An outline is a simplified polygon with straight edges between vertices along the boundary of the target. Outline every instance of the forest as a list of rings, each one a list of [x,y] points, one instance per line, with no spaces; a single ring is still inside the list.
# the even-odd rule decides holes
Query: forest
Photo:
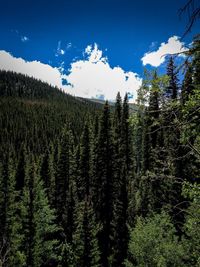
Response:
[[[145,70],[143,81],[138,93],[136,108],[130,108],[127,94],[123,99],[118,92],[114,105],[110,105],[107,101],[103,104],[69,95],[54,87],[29,77],[11,72],[0,71],[0,253],[0,267],[41,267],[48,266],[71,267],[183,267],[200,266],[200,91],[200,36],[196,36],[189,50],[185,53],[184,64],[180,66],[176,65],[176,55],[169,55],[166,74],[160,75],[157,70],[151,71]]]

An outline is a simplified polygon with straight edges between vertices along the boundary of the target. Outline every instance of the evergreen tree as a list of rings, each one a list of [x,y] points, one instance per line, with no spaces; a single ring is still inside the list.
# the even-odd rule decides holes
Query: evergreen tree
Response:
[[[22,245],[24,236],[23,235],[22,224],[20,216],[20,204],[18,196],[18,193],[15,188],[16,187],[15,172],[16,174],[15,167],[13,160],[13,156],[9,155],[6,170],[6,188],[4,200],[5,214],[4,225],[3,229],[4,229],[1,241],[2,250],[0,251],[5,255],[2,255],[5,261],[6,262],[2,262],[3,266],[9,266],[7,267],[16,266],[25,266],[25,256],[22,250]]]
[[[187,68],[184,78],[182,88],[181,96],[182,104],[185,104],[186,101],[188,101],[189,97],[193,92],[194,88],[193,83],[193,71],[192,67],[190,63],[189,62]]]
[[[55,233],[59,230],[55,223],[56,218],[53,211],[50,207],[47,196],[44,189],[43,183],[39,175],[39,170],[35,162],[32,161],[32,165],[29,169],[29,177],[27,177],[27,183],[24,189],[23,197],[22,202],[22,216],[23,226],[25,237],[24,250],[27,258],[26,265],[33,267],[40,266],[50,259],[53,258],[57,258],[56,251],[56,246],[58,245],[58,241],[55,238]]]
[[[122,152],[124,159],[123,159],[127,173],[127,179],[130,174],[130,170],[132,170],[133,164],[132,159],[133,161],[132,148],[132,141],[130,129],[129,116],[129,110],[128,99],[128,95],[127,92],[124,98],[122,112]]]
[[[50,146],[47,150],[43,158],[42,164],[41,167],[41,177],[44,182],[44,186],[45,186],[49,201],[52,207],[55,207],[56,192],[55,177],[54,151],[53,144],[50,144]]]
[[[56,177],[56,197],[57,219],[58,223],[63,227],[66,242],[72,243],[73,216],[74,196],[74,187],[72,179],[73,177],[72,173],[74,164],[74,144],[72,132],[65,127],[64,127],[61,143],[61,148]]]
[[[150,92],[149,105],[148,111],[151,125],[150,126],[150,132],[147,134],[150,134],[151,142],[152,147],[155,148],[157,144],[157,129],[159,126],[158,127],[159,109],[159,86],[157,72],[155,71],[152,79]]]
[[[200,36],[198,33],[198,35],[194,37],[193,44],[191,51],[193,58],[192,65],[194,70],[193,73],[194,81],[194,85],[197,90],[199,90],[200,86]]]
[[[17,167],[16,176],[16,190],[22,190],[24,186],[25,178],[26,174],[25,173],[25,167],[23,167],[27,164],[26,163],[27,152],[24,146],[22,150],[21,150],[19,159]]]
[[[119,188],[118,197],[115,201],[113,218],[112,225],[112,251],[110,259],[110,266],[117,267],[124,266],[123,264],[125,259],[127,255],[128,241],[129,239],[127,223],[127,217],[128,201],[127,190],[126,173],[125,168],[123,168],[119,182]]]
[[[99,128],[99,119],[96,115],[95,119],[91,132],[91,146],[90,163],[90,167],[91,185],[91,196],[93,203],[97,203],[97,197],[98,195],[96,191],[98,185],[97,182],[96,178],[97,168],[97,156],[98,146]]]
[[[170,56],[168,61],[167,70],[167,74],[169,78],[169,84],[167,88],[166,95],[169,99],[176,99],[178,95],[178,79],[176,70],[174,62],[174,58],[171,56]]]
[[[91,154],[90,147],[90,134],[88,124],[86,124],[84,128],[83,133],[81,140],[80,147],[80,155],[79,170],[80,180],[78,186],[78,191],[79,201],[81,201],[87,196],[89,196],[91,187],[91,181],[90,158]]]
[[[113,137],[114,143],[114,154],[113,156],[114,160],[113,164],[114,168],[114,187],[113,204],[114,210],[112,222],[112,229],[111,233],[112,245],[112,252],[110,258],[111,266],[121,266],[126,256],[128,240],[127,219],[128,200],[127,187],[130,177],[129,171],[132,167],[128,164],[131,164],[130,155],[130,145],[131,147],[129,136],[129,125],[127,125],[129,117],[128,110],[127,100],[127,96],[125,96],[125,100],[123,106],[123,114],[122,111],[122,103],[121,98],[119,92],[116,99],[114,118],[113,126],[114,128],[114,133]],[[126,128],[124,129],[122,128],[122,124]]]
[[[73,243],[75,254],[75,259],[74,266],[87,267],[100,267],[100,253],[98,243],[97,235],[99,231],[99,227],[96,223],[94,212],[91,201],[86,197],[85,198],[85,199],[77,205],[76,212],[76,229],[73,236]]]
[[[108,259],[110,252],[111,243],[110,239],[111,229],[111,223],[113,212],[113,144],[111,126],[110,115],[110,111],[108,103],[106,101],[100,123],[97,152],[96,161],[95,171],[94,192],[94,202],[96,214],[98,222],[102,225],[102,228],[98,235],[101,254],[101,263],[104,267],[108,267]]]
[[[114,114],[113,123],[113,147],[114,151],[113,156],[113,162],[114,176],[113,185],[114,201],[117,200],[120,188],[121,170],[123,157],[122,159],[122,102],[121,98],[120,93],[118,93],[116,99]]]

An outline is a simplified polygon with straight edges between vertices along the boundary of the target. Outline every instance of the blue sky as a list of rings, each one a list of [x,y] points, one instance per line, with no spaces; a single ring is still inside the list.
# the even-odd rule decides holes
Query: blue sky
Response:
[[[185,4],[186,0],[169,1],[151,0],[142,0],[138,1],[130,0],[50,0],[31,1],[25,0],[8,0],[1,2],[0,31],[0,50],[8,52],[15,58],[21,58],[28,62],[37,61],[51,66],[60,70],[67,75],[72,72],[72,67],[77,67],[78,64],[73,66],[70,64],[78,62],[82,64],[84,60],[89,60],[94,53],[98,55],[100,51],[104,63],[108,64],[111,69],[119,67],[116,71],[123,70],[125,79],[128,73],[135,73],[140,77],[142,76],[144,65],[141,59],[145,53],[158,50],[162,43],[167,43],[170,37],[176,36],[180,37],[183,35],[187,22],[187,17],[178,18],[178,9]],[[182,41],[176,40],[185,45],[191,43],[193,35],[198,32],[199,22],[194,25],[192,33],[188,34]],[[88,93],[88,96],[97,96],[105,93],[98,88],[95,89],[99,92]],[[74,79],[69,79],[68,83],[72,83]],[[98,87],[94,83],[90,86]],[[84,83],[82,79],[79,86]],[[162,62],[160,69],[164,66]],[[85,63],[84,68],[88,67]],[[93,61],[93,67],[96,62]]]

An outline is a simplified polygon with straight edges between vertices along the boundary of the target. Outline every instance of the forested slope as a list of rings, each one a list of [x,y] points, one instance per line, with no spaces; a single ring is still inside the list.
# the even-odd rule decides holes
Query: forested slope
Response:
[[[0,132],[1,151],[6,152],[8,147],[13,147],[18,153],[24,145],[30,148],[33,153],[44,153],[49,143],[51,142],[55,143],[61,134],[64,123],[69,124],[74,134],[76,140],[79,140],[84,124],[84,122],[91,113],[95,116],[95,112],[102,106],[83,99],[81,100],[65,93],[56,88],[35,79],[19,74],[4,71],[0,71],[0,107],[1,111],[0,116],[1,134]]]
[[[178,81],[178,68],[175,64],[175,56],[169,56],[166,75],[159,76],[158,71],[146,72],[142,85],[138,92],[137,112],[130,112],[127,94],[122,101],[119,92],[112,108],[107,101],[104,105],[66,95],[57,89],[30,78],[13,73],[0,72],[0,92],[1,96],[0,109],[1,140],[0,185],[0,266],[11,267],[15,266],[110,267],[159,267],[180,267],[200,266],[200,189],[199,184],[200,170],[200,40],[197,36],[187,54],[188,58],[185,63],[183,82]]]

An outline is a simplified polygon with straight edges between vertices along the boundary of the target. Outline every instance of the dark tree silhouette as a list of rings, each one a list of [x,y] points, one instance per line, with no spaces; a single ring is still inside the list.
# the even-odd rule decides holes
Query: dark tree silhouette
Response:
[[[193,26],[196,21],[196,20],[200,19],[200,4],[198,0],[188,0],[184,6],[183,7],[179,9],[179,15],[180,17],[186,14],[187,14],[188,18],[188,23],[186,27],[186,29],[183,35],[184,38],[191,30]]]

